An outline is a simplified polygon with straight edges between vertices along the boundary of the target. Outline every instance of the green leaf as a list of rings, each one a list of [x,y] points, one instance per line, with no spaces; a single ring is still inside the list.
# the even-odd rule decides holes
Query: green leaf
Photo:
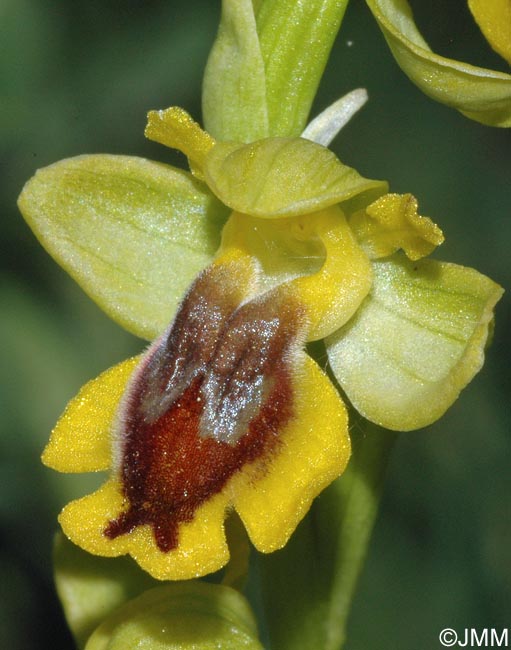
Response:
[[[245,145],[233,143],[217,143],[207,155],[204,170],[205,179],[211,189],[223,202],[234,210],[254,216],[270,218],[295,216],[316,211],[358,196],[369,202],[386,192],[387,186],[385,182],[365,179],[355,170],[341,163],[333,153],[324,147],[302,138],[269,138]]]
[[[266,100],[266,86],[264,65],[257,33],[252,0],[223,0],[221,20],[217,37],[210,54],[206,68],[203,84],[203,117],[206,130],[219,140],[233,140],[241,142],[248,142],[269,136]]]
[[[85,650],[126,650],[130,648],[155,650],[263,650],[258,640],[254,618],[246,601],[240,593],[226,586],[193,581],[174,583],[152,589],[126,604],[103,623],[90,638]]]
[[[100,306],[111,317],[128,331],[151,340],[167,326],[191,280],[211,259],[219,244],[225,210],[203,185],[186,172],[161,164],[134,157],[103,155],[91,155],[64,160],[38,171],[26,185],[19,199],[19,206],[25,218],[45,248]]]
[[[57,591],[63,606],[67,621],[79,647],[83,648],[93,631],[111,614],[121,605],[146,590],[159,584],[136,565],[132,560],[125,557],[119,558],[102,558],[89,554],[68,541],[60,532],[55,538],[54,555],[55,577]]]
[[[505,127],[511,127],[511,75],[477,67],[434,54],[423,39],[414,22],[411,10],[406,0],[366,0],[384,35],[398,64],[408,76],[423,92],[437,101],[457,109],[469,118],[487,125]]]
[[[402,255],[395,256],[373,263],[374,280],[373,289],[355,316],[349,323],[327,339],[327,351],[332,370],[354,406],[367,419],[393,430],[411,430],[431,424],[443,414],[482,366],[489,325],[493,317],[493,309],[503,290],[490,279],[474,270],[460,266],[431,260],[409,261]]]
[[[266,88],[269,124],[269,136],[298,136],[303,130],[332,46],[342,21],[348,0],[308,0],[304,3],[293,0],[266,0],[261,3],[256,16],[260,45],[266,73]]]

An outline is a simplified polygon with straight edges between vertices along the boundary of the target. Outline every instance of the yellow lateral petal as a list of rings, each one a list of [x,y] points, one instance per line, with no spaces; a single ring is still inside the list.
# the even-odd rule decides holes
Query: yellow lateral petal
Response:
[[[53,430],[49,442],[42,455],[42,460],[45,465],[60,472],[85,472],[107,470],[111,464],[110,434],[117,407],[129,379],[140,358],[135,357],[118,364],[84,385],[75,398],[70,401],[60,419]]]
[[[418,214],[418,202],[412,194],[387,194],[375,201],[366,208],[353,214],[350,219],[350,226],[354,231],[360,244],[371,259],[390,256],[401,248],[410,260],[417,260],[428,255],[439,245],[444,241],[443,233],[437,225],[429,218]]]
[[[60,514],[59,521],[66,536],[74,543],[89,552],[100,556],[113,557],[129,553],[143,569],[157,579],[164,580],[181,580],[201,576],[216,571],[226,564],[229,558],[229,553],[223,528],[227,498],[224,494],[219,494],[197,509],[193,521],[181,525],[179,529],[179,547],[167,553],[160,551],[156,545],[151,526],[139,526],[130,533],[111,540],[103,534],[109,521],[116,518],[124,509],[125,505],[118,480],[110,479],[95,493],[69,503]]]
[[[254,545],[262,552],[270,552],[283,547],[298,524],[307,512],[314,498],[345,469],[350,453],[347,412],[343,403],[334,387],[312,359],[303,354],[303,363],[296,375],[295,416],[280,434],[282,444],[273,457],[266,465],[257,463],[245,469],[230,482],[234,505],[244,524]]]
[[[475,19],[484,35],[494,50],[502,56],[511,66],[511,0],[469,0],[468,5]]]
[[[144,135],[149,139],[181,151],[189,158],[191,165],[196,165],[202,170],[205,157],[209,150],[213,147],[215,140],[195,122],[185,110],[179,107],[171,107],[165,110],[149,111],[148,120]]]

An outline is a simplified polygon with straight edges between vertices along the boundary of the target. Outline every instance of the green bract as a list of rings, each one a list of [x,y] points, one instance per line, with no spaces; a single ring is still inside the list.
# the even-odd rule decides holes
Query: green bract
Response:
[[[251,611],[244,597],[238,592],[226,586],[196,582],[185,581],[154,588],[129,602],[108,618],[91,636],[85,650],[126,650],[130,649],[151,650],[246,650],[263,650],[258,640],[255,622]]]
[[[238,2],[224,1],[222,7],[222,16],[216,41],[210,53],[203,82],[203,109],[205,128],[217,138],[247,142],[269,136],[268,113],[266,99],[266,80],[263,58],[256,25],[252,0],[242,0]]]
[[[266,0],[260,3],[249,0],[224,0],[222,4],[222,17],[219,31],[206,68],[203,90],[203,112],[206,129],[217,139],[248,142],[270,136],[298,136],[305,126],[315,94],[347,5],[347,0],[309,0],[303,3],[292,0]]]
[[[93,631],[111,614],[128,600],[157,585],[156,581],[126,557],[111,559],[97,557],[87,553],[67,540],[61,532],[56,536],[54,550],[54,567],[56,588],[65,613],[67,621],[79,648],[83,648]]]
[[[401,254],[373,263],[373,288],[353,320],[327,339],[328,357],[334,373],[354,406],[366,418],[389,429],[408,430],[420,428],[437,420],[457,398],[460,392],[480,369],[483,362],[483,352],[494,307],[504,291],[488,278],[474,270],[456,265],[428,260],[411,262]]]
[[[400,67],[418,87],[435,100],[457,109],[470,118],[487,125],[506,127],[511,126],[511,75],[477,67],[443,57],[433,53],[417,29],[408,2],[404,0],[366,0],[382,31]]]

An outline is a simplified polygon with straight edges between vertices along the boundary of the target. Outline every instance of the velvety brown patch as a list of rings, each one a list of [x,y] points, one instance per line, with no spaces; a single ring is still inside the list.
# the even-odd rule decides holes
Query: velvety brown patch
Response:
[[[151,348],[129,387],[121,420],[119,470],[128,509],[108,524],[104,535],[114,538],[144,524],[152,525],[157,546],[165,552],[177,547],[179,524],[191,520],[197,508],[209,498],[220,492],[235,472],[248,463],[268,457],[278,444],[279,432],[292,416],[292,387],[291,376],[293,353],[301,344],[299,333],[302,315],[299,307],[283,302],[275,290],[241,306],[240,287],[220,269],[212,267],[199,276],[183,302],[173,325],[165,336]]]

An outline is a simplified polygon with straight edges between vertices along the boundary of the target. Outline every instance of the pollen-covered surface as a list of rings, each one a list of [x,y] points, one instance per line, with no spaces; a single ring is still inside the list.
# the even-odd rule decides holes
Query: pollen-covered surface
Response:
[[[242,304],[242,294],[249,292],[249,284],[221,265],[213,265],[199,276],[187,295],[170,330],[152,346],[131,380],[123,402],[116,437],[117,456],[115,464],[126,507],[116,519],[111,519],[103,532],[106,537],[114,539],[145,525],[152,527],[156,544],[163,553],[176,549],[180,542],[180,525],[192,521],[198,509],[209,500],[221,493],[230,479],[242,468],[257,461],[261,469],[279,445],[279,434],[293,416],[293,362],[302,343],[303,315],[301,308],[287,297],[285,303],[275,290]]]

